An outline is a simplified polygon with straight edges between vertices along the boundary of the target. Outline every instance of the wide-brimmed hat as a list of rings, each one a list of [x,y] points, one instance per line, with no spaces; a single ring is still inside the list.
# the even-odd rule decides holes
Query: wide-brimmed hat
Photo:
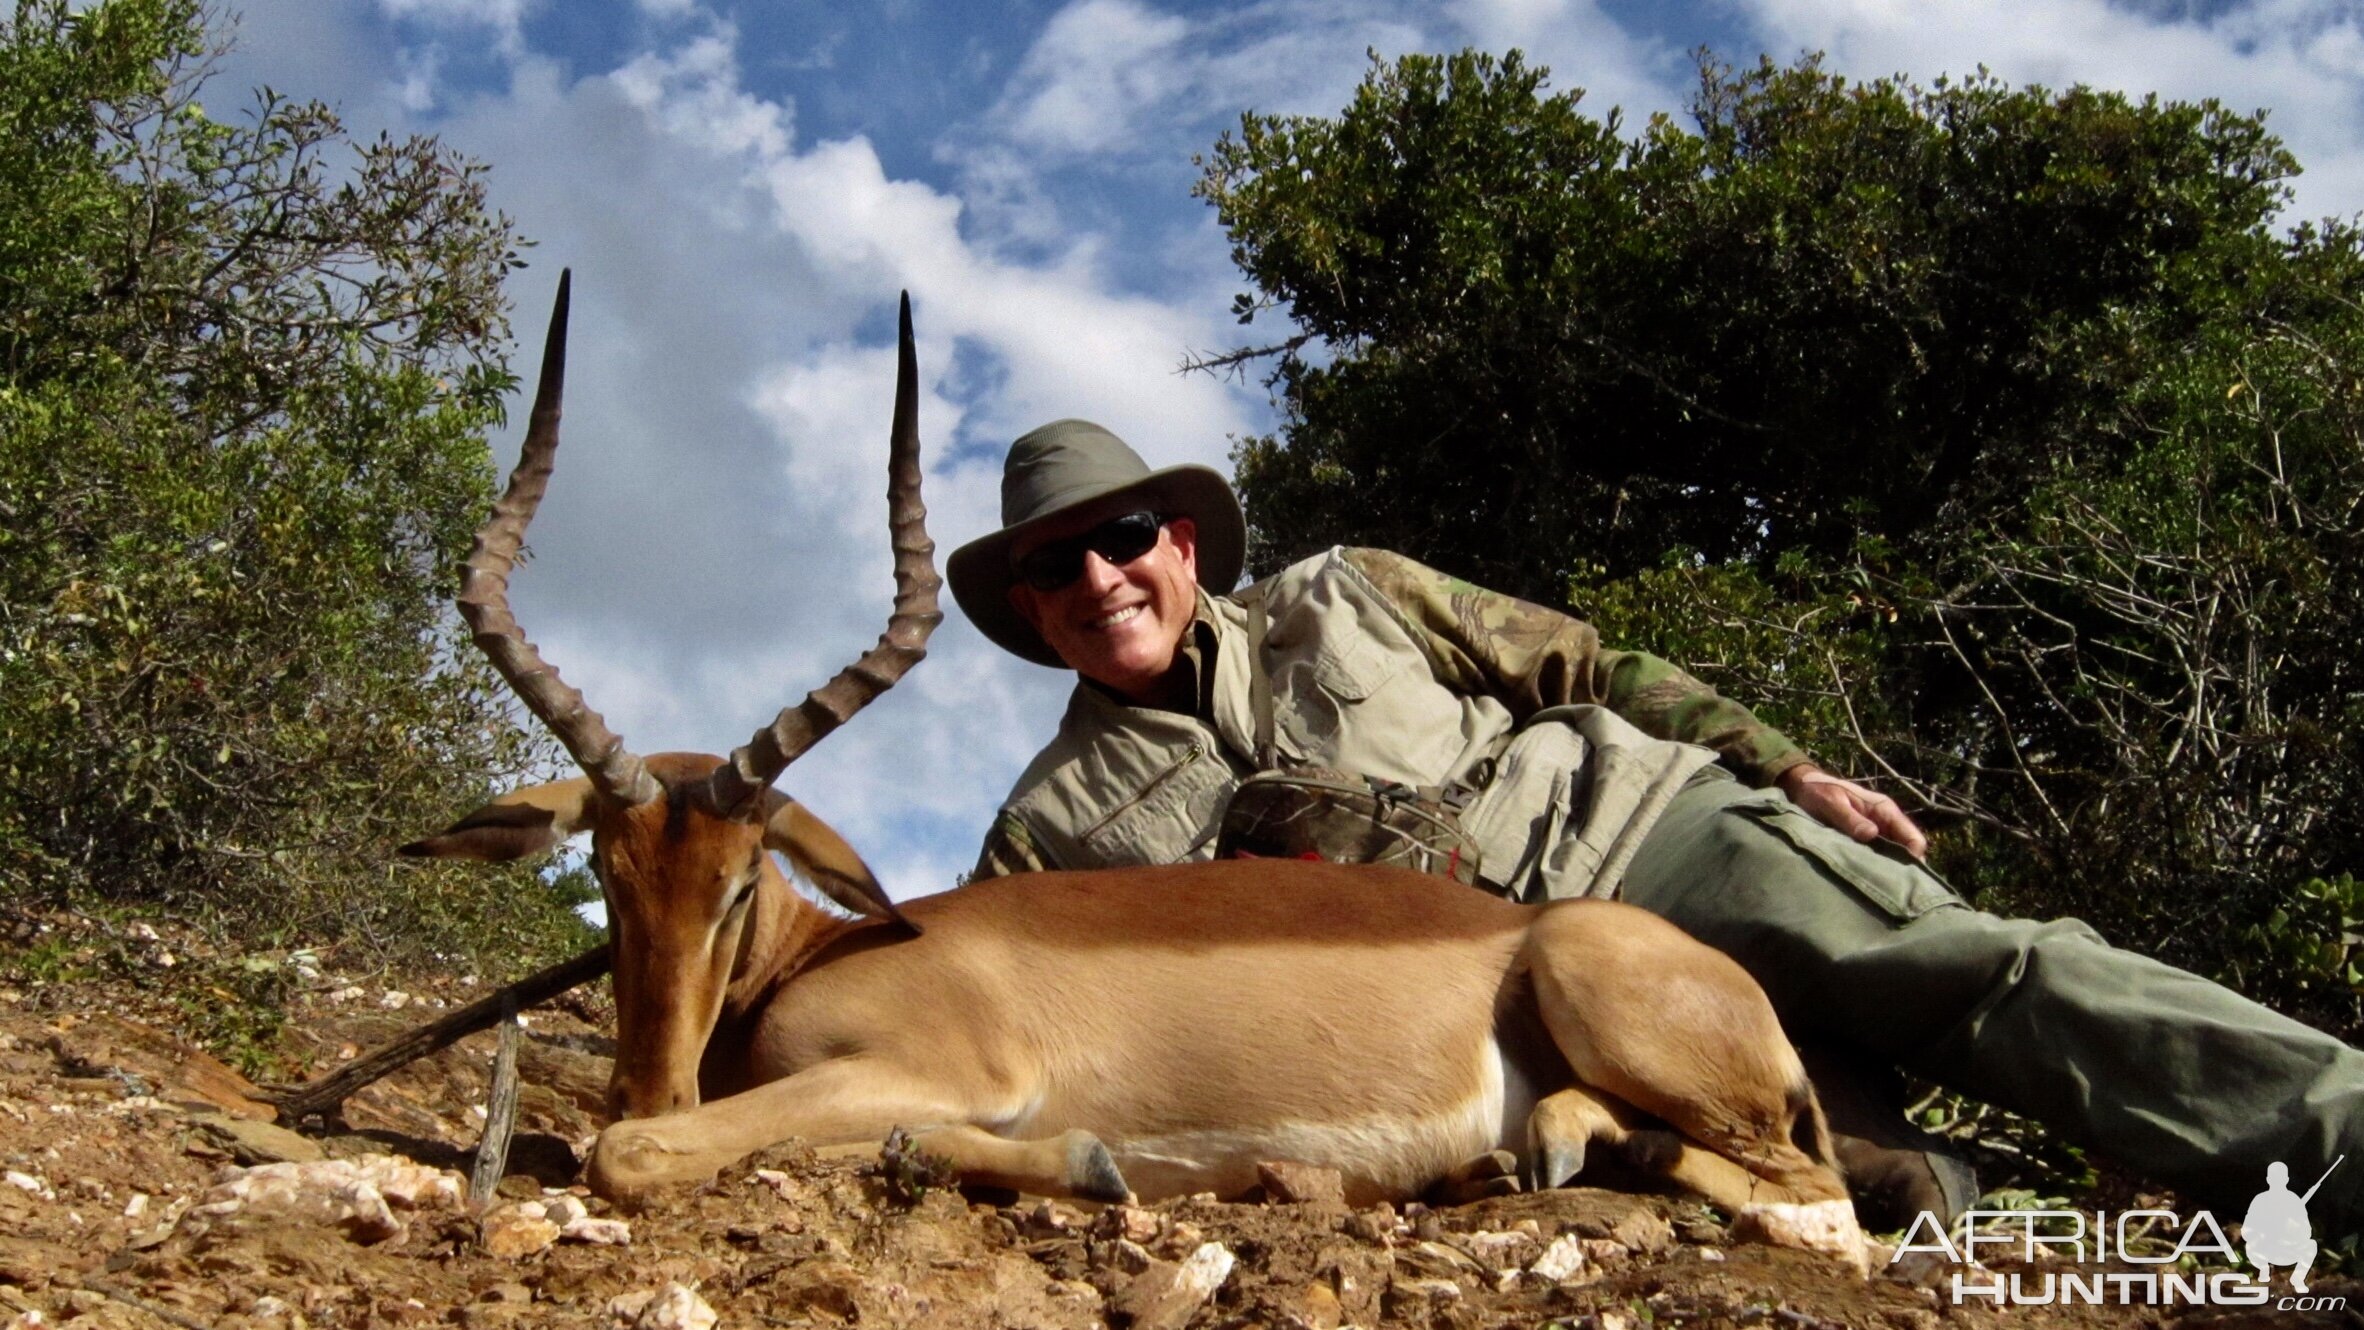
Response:
[[[1001,529],[961,546],[948,557],[945,574],[959,606],[989,639],[1024,659],[1055,667],[1064,665],[1056,653],[1009,603],[1007,592],[1015,580],[1010,551],[1030,532],[1063,514],[1088,505],[1113,515],[1146,508],[1165,518],[1190,517],[1197,526],[1196,564],[1199,584],[1217,595],[1233,590],[1244,565],[1246,535],[1243,511],[1224,476],[1210,468],[1187,463],[1153,471],[1129,446],[1103,426],[1070,418],[1039,427],[1014,441],[1003,468]]]

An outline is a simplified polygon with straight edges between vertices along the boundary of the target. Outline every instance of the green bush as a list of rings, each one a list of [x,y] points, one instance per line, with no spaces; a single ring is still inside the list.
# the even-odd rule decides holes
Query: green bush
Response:
[[[430,139],[352,141],[329,110],[260,94],[247,116],[217,121],[198,102],[211,52],[195,0],[20,0],[0,28],[0,899],[136,903],[189,918],[248,944],[354,939],[393,953],[547,953],[582,940],[565,900],[529,875],[393,866],[391,850],[547,757],[541,740],[509,724],[504,696],[458,630],[447,604],[472,531],[491,501],[485,437],[511,388],[500,282],[518,262],[510,224],[485,206],[482,169]]]

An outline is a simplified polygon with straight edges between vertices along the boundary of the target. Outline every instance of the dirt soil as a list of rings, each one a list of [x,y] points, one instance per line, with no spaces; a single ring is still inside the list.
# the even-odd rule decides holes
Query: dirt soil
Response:
[[[563,1240],[511,1255],[467,1204],[399,1211],[399,1233],[355,1235],[324,1217],[209,1213],[205,1195],[243,1161],[267,1160],[284,1141],[234,1126],[254,1088],[175,1031],[179,1010],[150,985],[79,980],[0,987],[0,1327],[320,1327],[453,1324],[470,1327],[699,1325],[633,1307],[672,1284],[693,1290],[727,1327],[1431,1327],[1562,1326],[1612,1330],[1673,1326],[1857,1327],[2348,1326],[2358,1315],[2120,1307],[1949,1307],[1945,1273],[1863,1279],[1822,1256],[1735,1241],[1725,1217],[1694,1201],[1577,1188],[1440,1209],[1176,1201],[1135,1211],[932,1190],[898,1201],[876,1159],[824,1160],[790,1145],[622,1215],[574,1185],[578,1156],[599,1125],[609,1043],[596,989],[528,1014],[518,1134],[494,1209],[576,1195],[592,1217],[625,1220],[629,1246]],[[395,1074],[347,1103],[342,1130],[312,1134],[329,1157],[396,1155],[465,1174],[481,1125],[494,1037],[486,1033]],[[277,1045],[293,1070],[315,1076],[484,990],[450,978],[400,986],[413,1000],[391,1009],[388,982],[309,970]],[[1582,1252],[1581,1267],[1559,1278],[1527,1270],[1551,1247]],[[1219,1265],[1229,1255],[1230,1269],[1203,1302],[1178,1274]],[[2364,1286],[2321,1279],[2314,1289],[2364,1307]]]

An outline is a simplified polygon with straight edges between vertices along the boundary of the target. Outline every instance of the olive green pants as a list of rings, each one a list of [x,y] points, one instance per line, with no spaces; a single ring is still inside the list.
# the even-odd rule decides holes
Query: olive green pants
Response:
[[[1848,1044],[1960,1091],[2041,1121],[2234,1223],[2265,1185],[2268,1164],[2286,1162],[2293,1190],[2304,1191],[2343,1152],[2351,1156],[2309,1204],[2318,1240],[2364,1231],[2364,1053],[2194,975],[2108,945],[2083,922],[2010,920],[1974,910],[1893,846],[1863,846],[1800,811],[1779,793],[1712,778],[1693,780],[1649,833],[1629,867],[1620,894],[1738,960],[1767,990],[1793,1039]]]

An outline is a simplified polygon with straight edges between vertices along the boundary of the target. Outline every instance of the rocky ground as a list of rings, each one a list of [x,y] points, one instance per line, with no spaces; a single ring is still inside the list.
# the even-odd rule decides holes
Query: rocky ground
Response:
[[[348,1103],[340,1130],[296,1138],[267,1127],[253,1086],[180,1033],[189,1012],[163,979],[26,978],[20,966],[0,1002],[0,1327],[598,1326],[1233,1327],[1765,1326],[1770,1328],[2348,1325],[2356,1314],[2105,1307],[1949,1307],[1946,1271],[1889,1266],[1865,1280],[1827,1258],[1735,1240],[1726,1218],[1693,1201],[1575,1189],[1434,1210],[1413,1206],[1356,1211],[1322,1198],[1319,1175],[1276,1176],[1274,1190],[1311,1199],[1104,1209],[925,1188],[913,1197],[911,1171],[784,1146],[625,1215],[574,1186],[577,1157],[598,1125],[608,1046],[594,989],[529,1014],[521,1054],[524,1088],[509,1173],[487,1207],[469,1203],[463,1178],[482,1125],[493,1036],[480,1035],[383,1080]],[[482,990],[461,978],[400,984],[342,974],[299,955],[289,1020],[270,1050],[292,1071],[315,1076]],[[2319,1280],[2315,1289],[2364,1306],[2364,1287]],[[146,942],[159,967],[174,944]]]

